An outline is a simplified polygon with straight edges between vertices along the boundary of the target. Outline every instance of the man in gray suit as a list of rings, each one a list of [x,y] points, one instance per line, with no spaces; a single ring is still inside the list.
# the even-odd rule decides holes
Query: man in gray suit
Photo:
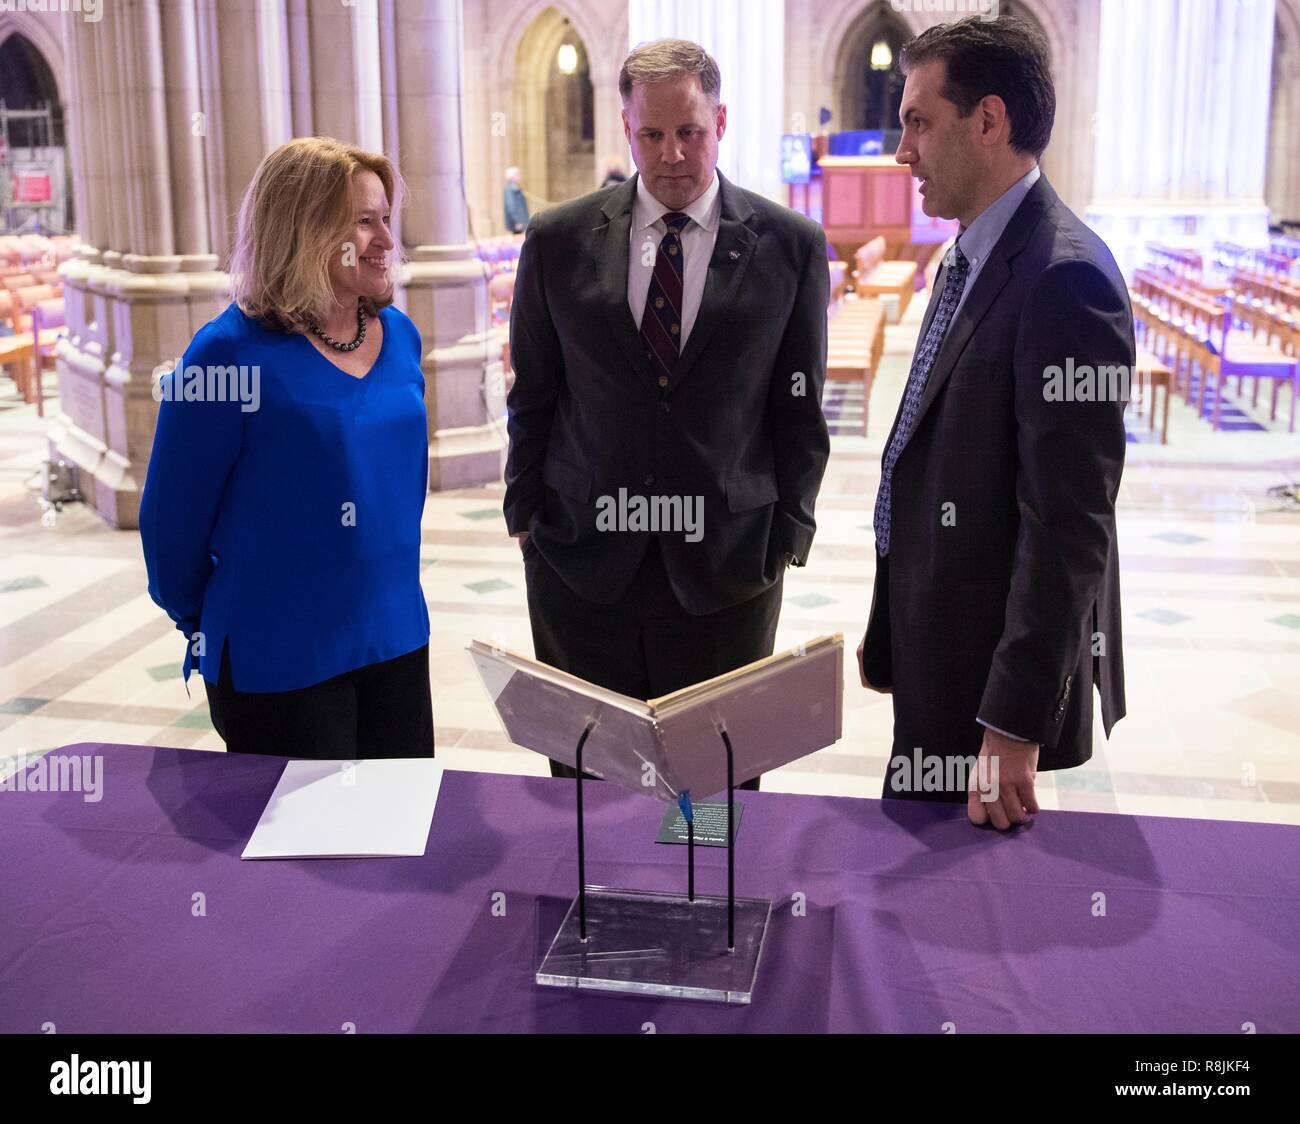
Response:
[[[1056,102],[1044,42],[1020,20],[974,18],[931,28],[904,47],[903,135],[895,158],[920,179],[925,213],[960,220],[960,235],[936,281],[894,428],[886,442],[874,519],[877,554],[874,598],[859,658],[863,685],[894,695],[894,738],[884,797],[966,801],[971,822],[1006,829],[1038,811],[1033,785],[1037,770],[1075,767],[1091,757],[1094,684],[1098,688],[1107,735],[1125,709],[1115,508],[1126,447],[1123,415],[1135,358],[1132,316],[1124,280],[1107,246],[1058,199],[1036,164],[1050,137]]]
[[[826,363],[827,252],[822,228],[803,216],[732,184],[715,169],[727,117],[716,62],[694,42],[661,39],[631,52],[620,73],[624,128],[639,171],[630,180],[533,216],[519,262],[511,319],[511,352],[516,378],[508,399],[510,440],[504,508],[508,528],[523,550],[535,652],[542,661],[632,697],[653,698],[772,654],[785,566],[806,563],[815,531],[814,505],[830,446],[820,402]]]

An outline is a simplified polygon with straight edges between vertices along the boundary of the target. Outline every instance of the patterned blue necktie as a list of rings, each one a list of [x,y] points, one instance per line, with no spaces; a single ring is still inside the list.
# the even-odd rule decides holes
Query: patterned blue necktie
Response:
[[[890,546],[891,500],[892,474],[899,455],[911,434],[928,378],[964,289],[969,263],[956,244],[951,263],[945,272],[945,280],[938,305],[921,345],[915,355],[906,387],[900,416],[882,465],[882,475],[874,513],[874,528],[878,552],[883,557],[888,555]]]

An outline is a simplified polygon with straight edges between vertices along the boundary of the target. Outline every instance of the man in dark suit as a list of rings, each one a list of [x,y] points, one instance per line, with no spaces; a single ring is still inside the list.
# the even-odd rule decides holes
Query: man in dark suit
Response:
[[[884,797],[967,801],[970,820],[1006,828],[1036,813],[1035,771],[1076,767],[1091,757],[1093,684],[1099,688],[1106,734],[1125,713],[1115,506],[1126,447],[1123,414],[1135,354],[1131,310],[1123,277],[1103,242],[1062,204],[1036,165],[1050,135],[1056,102],[1043,41],[1020,20],[974,18],[929,29],[904,48],[903,135],[895,158],[920,179],[925,213],[960,220],[960,234],[936,281],[897,418],[886,443],[875,513],[877,567],[870,619],[859,653],[863,685],[892,693],[896,726]]]
[[[639,172],[628,181],[535,215],[521,252],[511,315],[511,352],[516,378],[508,398],[510,439],[504,507],[507,525],[523,551],[535,652],[539,660],[635,698],[657,697],[772,654],[785,566],[805,564],[815,532],[814,505],[830,445],[820,402],[826,363],[827,253],[820,225],[733,184],[716,172],[718,144],[727,125],[717,65],[697,44],[663,39],[633,50],[620,73],[624,127]]]

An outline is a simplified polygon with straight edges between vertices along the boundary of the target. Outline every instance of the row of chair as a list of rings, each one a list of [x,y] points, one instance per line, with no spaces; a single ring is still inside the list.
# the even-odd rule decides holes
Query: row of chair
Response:
[[[12,290],[0,288],[0,323],[7,324],[14,334],[20,334],[31,331],[31,317],[34,309],[43,302],[61,298],[62,294],[61,286],[56,284],[37,284]]]
[[[1290,332],[1284,338],[1269,334],[1261,338],[1252,325],[1247,330],[1234,326],[1234,312],[1254,312],[1247,304],[1230,297],[1222,300],[1217,318],[1205,317],[1205,302],[1185,293],[1171,292],[1169,285],[1154,285],[1148,276],[1130,292],[1139,340],[1158,355],[1163,354],[1171,364],[1174,393],[1181,392],[1190,405],[1194,382],[1197,387],[1197,416],[1205,415],[1208,397],[1213,430],[1221,427],[1223,392],[1228,379],[1236,377],[1239,397],[1246,378],[1253,381],[1252,403],[1257,403],[1260,381],[1272,382],[1270,418],[1275,420],[1281,387],[1289,384],[1292,391],[1289,430],[1294,433],[1300,388],[1300,339]]]
[[[1193,385],[1199,386],[1197,403],[1198,415],[1203,414],[1206,389],[1212,380],[1219,386],[1219,357],[1208,333],[1198,325],[1161,308],[1155,300],[1134,289],[1130,293],[1138,343],[1168,363],[1172,372],[1172,393],[1182,393],[1185,402],[1190,404]]]
[[[30,268],[25,265],[0,269],[0,288],[11,292],[41,284],[57,285],[61,284],[58,268]]]
[[[1226,271],[1251,270],[1275,277],[1286,277],[1292,273],[1300,256],[1300,244],[1292,245],[1290,240],[1274,238],[1270,247],[1248,247],[1229,242],[1219,241],[1214,243],[1214,256],[1217,264]]]
[[[48,236],[28,234],[24,235],[0,235],[0,270],[10,267],[40,265],[44,268],[53,268],[74,255],[77,239],[73,236]]]
[[[512,271],[516,268],[524,238],[522,234],[507,234],[483,240],[476,244],[477,254],[480,260],[485,263],[493,274],[508,271]]]
[[[1231,275],[1232,291],[1260,300],[1267,305],[1278,307],[1285,314],[1300,315],[1300,282],[1271,273],[1243,270],[1237,270]]]
[[[8,369],[25,401],[37,405],[38,414],[43,416],[43,370],[52,361],[66,324],[61,285],[55,284],[34,284],[16,288],[0,287],[0,366]]]
[[[1223,307],[1217,300],[1199,287],[1177,274],[1146,269],[1137,269],[1134,273],[1132,288],[1139,294],[1168,311],[1172,317],[1193,324],[1206,333],[1223,319]]]
[[[1203,264],[1201,255],[1195,251],[1172,247],[1156,242],[1147,242],[1146,247],[1147,257],[1161,270],[1190,279],[1198,279],[1202,276]]]

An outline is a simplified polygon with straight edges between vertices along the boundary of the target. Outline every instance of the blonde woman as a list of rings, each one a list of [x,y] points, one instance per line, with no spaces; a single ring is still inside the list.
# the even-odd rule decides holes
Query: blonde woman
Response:
[[[231,267],[234,301],[195,335],[178,370],[159,381],[160,413],[139,516],[151,595],[187,637],[184,677],[198,664],[215,726],[230,751],[325,759],[432,756],[434,741],[428,668],[429,619],[419,580],[420,522],[427,484],[427,435],[420,337],[412,322],[391,304],[400,251],[389,226],[403,199],[401,176],[387,158],[329,138],[304,138],[282,145],[264,159],[242,201]]]

